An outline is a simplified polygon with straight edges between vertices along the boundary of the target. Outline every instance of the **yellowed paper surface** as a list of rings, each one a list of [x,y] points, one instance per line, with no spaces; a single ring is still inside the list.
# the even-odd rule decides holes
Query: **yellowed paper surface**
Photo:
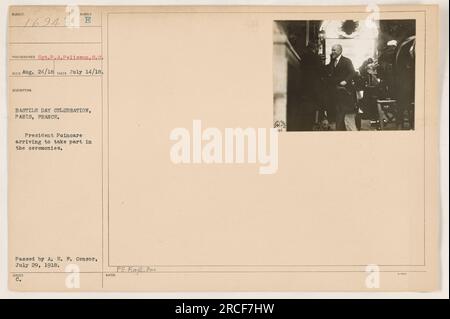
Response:
[[[437,96],[438,8],[434,6],[383,6],[372,10],[362,7],[93,7],[14,6],[9,11],[8,67],[9,215],[9,288],[20,291],[431,291],[438,289],[438,109]],[[297,50],[306,31],[309,43],[316,39],[310,21],[359,21],[359,31],[367,21],[412,20],[415,26],[413,119],[405,129],[390,129],[396,124],[382,117],[383,130],[364,119],[362,131],[291,130],[293,121],[304,117],[292,113],[293,96],[305,89],[291,81],[297,72],[305,72],[302,53]],[[256,157],[252,160],[249,140],[245,140],[243,161],[236,160],[236,143],[227,150],[226,129],[249,128],[248,134],[255,134]],[[177,163],[172,153],[180,137],[176,132],[189,133],[187,162]],[[277,154],[268,162],[259,157],[262,148],[276,152],[269,133],[276,126]],[[348,43],[349,34],[334,39],[334,43]],[[349,48],[344,44],[343,56],[362,47]],[[327,60],[332,43],[330,38],[326,53]],[[215,135],[217,144],[208,144]]]

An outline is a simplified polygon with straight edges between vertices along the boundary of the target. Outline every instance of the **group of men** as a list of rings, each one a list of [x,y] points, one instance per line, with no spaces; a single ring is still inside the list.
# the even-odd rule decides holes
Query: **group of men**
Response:
[[[396,129],[404,129],[405,121],[405,110],[408,114],[408,123],[409,129],[414,129],[414,54],[415,36],[409,38],[397,49],[397,41],[393,40],[387,43],[387,48],[381,53],[376,64],[370,57],[356,72],[350,59],[342,55],[342,46],[337,44],[332,47],[330,63],[325,66],[325,85],[326,97],[324,103],[328,122],[336,122],[336,131],[353,131],[361,128],[361,117],[357,104],[364,108],[364,116],[374,120],[378,120],[378,112],[375,104],[377,98],[392,98],[396,101],[394,113]],[[366,83],[364,73],[371,73],[367,71],[369,65],[375,65],[377,75],[374,81]],[[394,67],[394,59],[398,60]]]

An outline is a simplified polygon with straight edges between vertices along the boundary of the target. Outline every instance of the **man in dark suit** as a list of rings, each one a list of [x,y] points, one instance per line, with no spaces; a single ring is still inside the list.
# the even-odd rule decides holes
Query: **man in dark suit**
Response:
[[[332,108],[330,113],[335,112],[336,130],[342,131],[349,130],[357,130],[355,121],[356,109],[356,92],[352,82],[355,75],[355,70],[351,60],[342,55],[342,45],[337,44],[332,47],[331,58],[330,62],[327,66],[328,74],[328,81],[329,107]]]

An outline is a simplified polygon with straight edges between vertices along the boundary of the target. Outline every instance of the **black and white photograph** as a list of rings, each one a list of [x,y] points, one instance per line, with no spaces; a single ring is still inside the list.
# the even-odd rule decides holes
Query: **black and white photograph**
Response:
[[[274,127],[281,131],[364,131],[387,130],[414,130],[415,116],[415,73],[416,21],[412,19],[405,20],[329,20],[275,21],[273,40]]]

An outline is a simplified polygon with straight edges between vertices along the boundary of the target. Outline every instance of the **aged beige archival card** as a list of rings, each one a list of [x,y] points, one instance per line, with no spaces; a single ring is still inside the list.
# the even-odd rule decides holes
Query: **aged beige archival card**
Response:
[[[173,7],[15,6],[9,8],[8,35],[8,169],[9,289],[16,291],[431,291],[439,289],[438,77],[438,6],[376,6]]]

